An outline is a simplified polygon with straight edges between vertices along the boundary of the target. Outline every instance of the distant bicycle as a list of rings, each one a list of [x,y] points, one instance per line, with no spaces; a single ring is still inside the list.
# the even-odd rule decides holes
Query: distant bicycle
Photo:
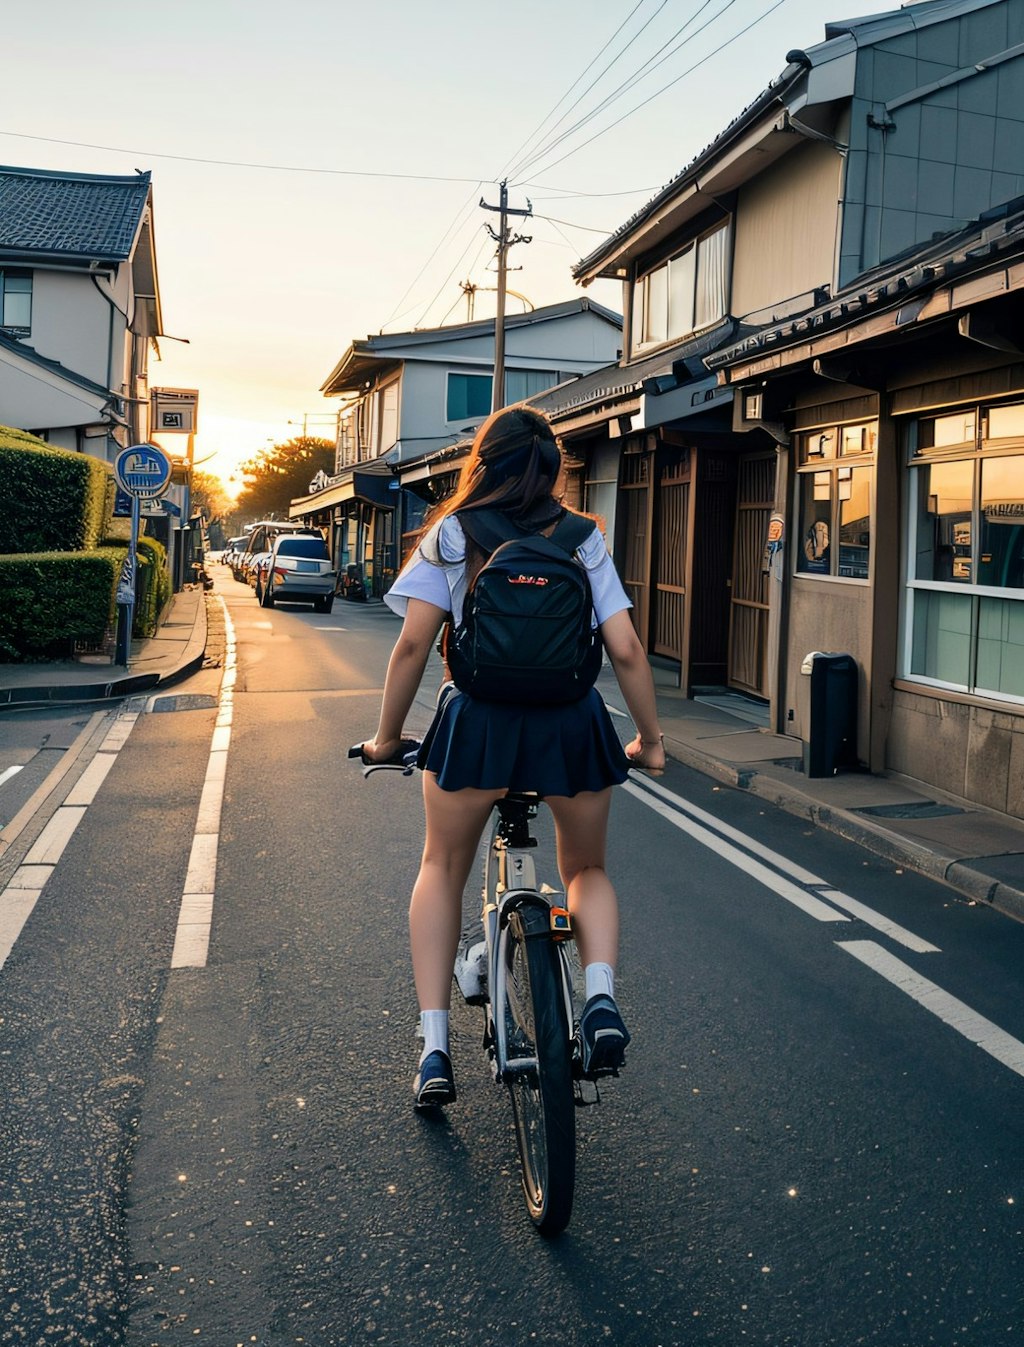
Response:
[[[495,1082],[507,1086],[513,1110],[524,1197],[531,1220],[545,1236],[564,1231],[572,1212],[576,1165],[575,1107],[600,1101],[595,1082],[593,1097],[585,1097],[575,1009],[575,959],[570,912],[557,901],[564,896],[538,880],[534,857],[538,844],[530,826],[540,804],[536,795],[509,794],[495,803],[490,843],[484,861],[480,922],[462,936],[455,978],[467,1003],[482,1006],[485,1018],[484,1046]],[[364,778],[381,769],[413,774],[419,744],[405,740],[395,759],[375,765],[362,758],[362,745],[353,746],[348,756],[362,759]]]

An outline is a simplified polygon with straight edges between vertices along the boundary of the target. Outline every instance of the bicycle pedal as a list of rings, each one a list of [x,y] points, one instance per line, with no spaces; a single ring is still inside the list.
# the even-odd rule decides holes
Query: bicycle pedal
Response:
[[[588,1082],[593,1086],[594,1098],[587,1098],[584,1092],[581,1079],[575,1079],[573,1086],[573,1103],[578,1108],[584,1108],[599,1105],[601,1101],[599,1090],[595,1081]]]

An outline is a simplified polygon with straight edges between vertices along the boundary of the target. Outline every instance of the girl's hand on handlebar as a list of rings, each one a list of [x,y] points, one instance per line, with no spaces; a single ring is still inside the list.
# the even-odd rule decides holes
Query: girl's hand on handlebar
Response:
[[[403,744],[407,742],[399,738],[387,740],[379,740],[375,738],[363,743],[362,748],[363,759],[368,763],[383,763],[396,758],[399,754]]]
[[[625,747],[625,752],[634,767],[642,768],[654,775],[661,774],[665,769],[666,758],[662,735],[655,741],[645,740],[638,734],[634,740]]]

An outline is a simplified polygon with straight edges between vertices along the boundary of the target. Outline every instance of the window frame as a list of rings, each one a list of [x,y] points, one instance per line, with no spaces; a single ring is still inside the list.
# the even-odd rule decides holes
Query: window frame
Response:
[[[1024,586],[978,584],[977,575],[986,555],[982,549],[987,536],[983,505],[985,463],[1000,459],[1024,458],[1024,401],[1019,393],[1005,399],[973,402],[965,408],[944,409],[908,418],[903,429],[903,467],[906,477],[903,538],[905,542],[901,579],[900,628],[898,677],[909,683],[1017,706],[1024,705],[1024,694],[986,687],[979,679],[983,628],[993,615],[985,607],[986,600],[1007,603],[1024,603]],[[970,463],[971,497],[969,536],[969,577],[938,579],[918,575],[919,531],[925,519],[942,517],[936,513],[921,514],[921,488],[925,467]],[[915,637],[919,634],[917,595],[949,594],[962,600],[969,615],[965,682],[915,670]],[[936,429],[941,423],[962,419],[965,429],[973,417],[971,435],[969,439],[921,444],[923,426]],[[988,434],[991,412],[1020,407],[1022,429],[1016,434],[991,438]]]
[[[32,326],[34,291],[34,276],[31,269],[0,266],[0,331],[18,336],[31,335]],[[28,310],[28,324],[6,322],[8,294],[23,296],[27,294]],[[27,281],[27,286],[23,289],[8,289],[8,280]]]
[[[731,297],[733,218],[728,215],[693,236],[654,263],[638,269],[632,281],[630,299],[630,352],[632,357],[652,352],[662,346],[675,343],[711,327],[728,314]],[[719,313],[699,319],[698,309],[703,273],[701,265],[701,248],[712,238],[723,234],[725,238],[723,289]],[[687,267],[690,272],[687,288],[686,321],[675,325],[672,319],[673,296],[672,269],[674,264]],[[653,317],[650,296],[655,278],[664,290],[664,335],[648,335]]]
[[[484,420],[489,415],[493,398],[493,373],[489,371],[473,370],[448,369],[446,373],[444,399],[445,424],[476,422]],[[450,415],[451,407],[451,381],[453,377],[465,379],[485,380],[487,384],[487,411],[479,414],[467,411],[464,415],[456,416]]]
[[[873,540],[876,503],[878,418],[854,420],[799,430],[794,436],[796,459],[793,516],[796,523],[791,573],[797,578],[863,586],[873,583],[874,549]],[[856,499],[852,491],[856,472],[868,472],[867,559],[864,574],[843,574],[842,506],[844,501]],[[813,558],[806,552],[805,543],[811,542],[810,531],[805,525],[805,484],[810,478],[814,492],[820,491],[822,478],[827,478],[828,510],[826,545],[828,552],[828,570],[820,568],[820,558]],[[852,436],[859,431],[861,443],[859,448],[852,443]],[[851,482],[850,492],[843,494],[842,483]],[[862,546],[846,542],[845,549]],[[826,498],[816,495],[811,500]]]

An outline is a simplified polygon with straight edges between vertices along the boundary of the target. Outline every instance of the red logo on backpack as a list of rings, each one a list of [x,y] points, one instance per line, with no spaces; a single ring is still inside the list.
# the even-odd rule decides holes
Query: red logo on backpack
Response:
[[[540,576],[529,576],[521,574],[517,576],[507,576],[509,584],[526,585],[538,585],[543,586],[549,583],[548,577]]]

